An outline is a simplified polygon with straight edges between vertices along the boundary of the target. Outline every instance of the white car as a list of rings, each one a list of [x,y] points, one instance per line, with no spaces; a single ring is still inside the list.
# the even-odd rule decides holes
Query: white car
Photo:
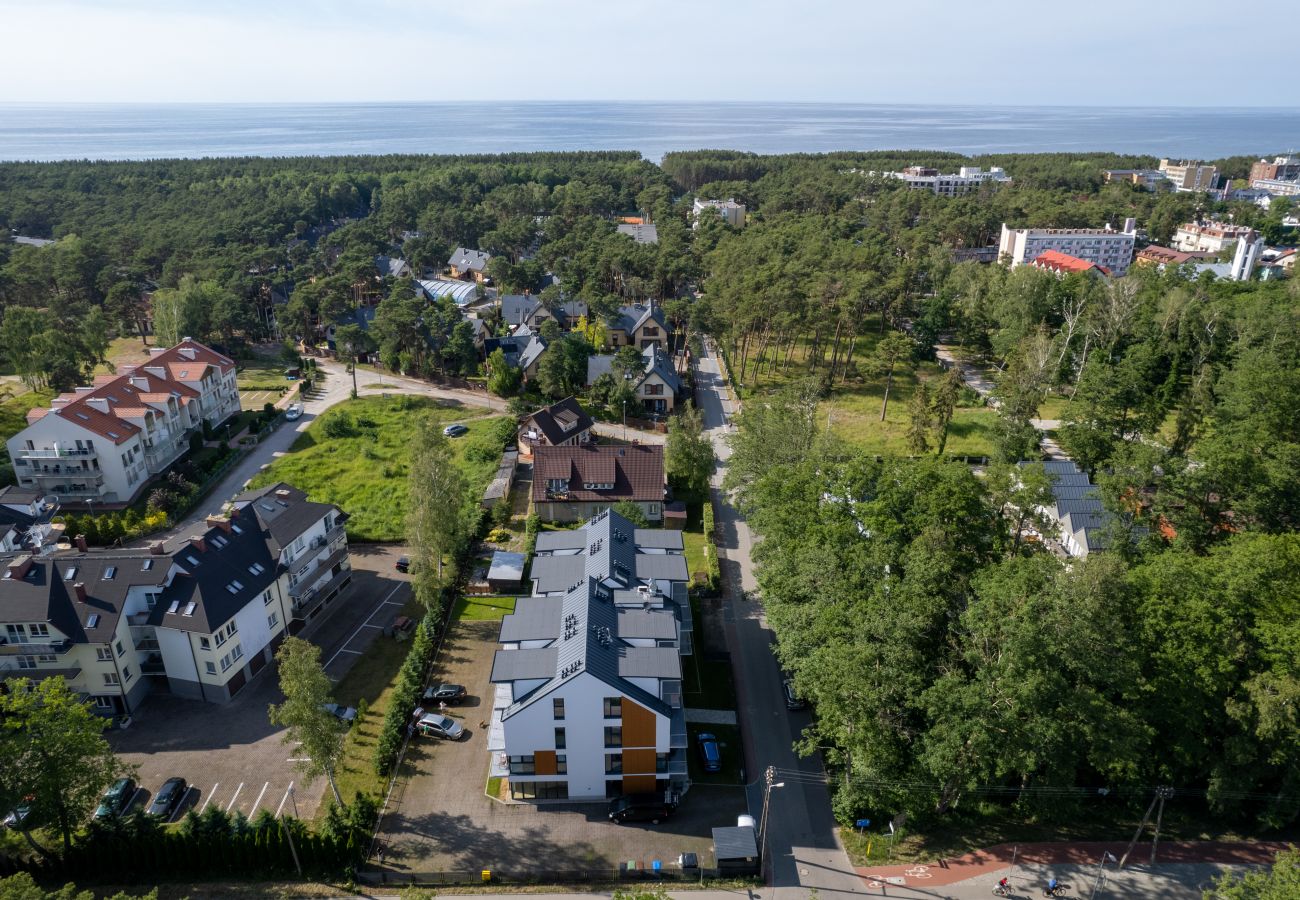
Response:
[[[418,734],[452,740],[460,740],[466,732],[459,722],[447,716],[437,713],[425,713],[416,723]]]
[[[292,403],[286,408],[285,415],[286,419],[292,421],[301,417],[303,413],[303,408],[301,403]]]

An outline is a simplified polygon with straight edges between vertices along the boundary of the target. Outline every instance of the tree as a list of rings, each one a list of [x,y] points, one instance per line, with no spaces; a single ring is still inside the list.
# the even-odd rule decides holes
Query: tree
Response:
[[[522,382],[522,372],[516,367],[509,365],[503,350],[498,347],[488,358],[487,362],[488,374],[487,386],[489,391],[500,397],[512,396],[517,393]]]
[[[144,346],[148,345],[146,322],[148,313],[141,290],[137,284],[130,281],[119,281],[110,288],[105,300],[104,308],[119,324],[124,331],[126,327],[135,328]]]
[[[1052,489],[1053,479],[1046,471],[1042,463],[1019,465],[995,462],[986,469],[986,482],[992,502],[1008,518],[1010,535],[1009,555],[1014,556],[1019,553],[1023,532],[1030,527],[1045,537],[1059,540],[1054,520],[1039,510],[1054,507],[1055,501]]]
[[[153,293],[152,306],[155,333],[158,344],[169,345],[177,343],[184,337],[192,337],[197,340],[206,340],[211,333],[215,313],[227,317],[231,316],[232,299],[229,293],[214,281],[202,281],[191,275],[185,275],[175,289],[161,289]]]
[[[320,662],[320,647],[296,637],[287,637],[276,653],[281,690],[286,697],[283,703],[270,706],[268,711],[271,723],[288,728],[283,740],[286,745],[300,745],[301,761],[296,764],[308,778],[324,774],[339,805],[343,803],[335,778],[335,771],[342,754],[346,730],[325,707],[331,701],[331,683]]]
[[[361,355],[373,351],[374,343],[368,332],[358,324],[347,324],[336,327],[335,332],[335,343],[349,361],[349,368],[352,374],[353,385],[352,394],[353,398],[358,397],[356,368]]]
[[[538,382],[543,392],[553,399],[560,399],[577,393],[585,383],[587,375],[587,361],[592,349],[581,334],[571,333],[549,345],[538,365]]]
[[[611,362],[610,371],[616,378],[625,380],[636,379],[646,371],[646,358],[635,347],[628,345],[619,348],[615,353]]]
[[[649,521],[640,505],[632,500],[624,500],[612,505],[611,509],[628,520],[637,528],[649,528]]]
[[[465,508],[468,501],[468,488],[464,475],[457,466],[450,444],[435,421],[426,415],[418,423],[410,457],[409,482],[410,505],[407,522],[408,543],[411,549],[411,572],[415,596],[430,610],[439,608],[443,589],[454,580],[456,559],[466,537]]]
[[[910,358],[916,346],[911,338],[901,332],[891,331],[880,340],[876,347],[874,359],[876,369],[879,375],[884,378],[884,387],[880,420],[885,421],[894,372],[897,364]]]
[[[909,401],[909,424],[907,433],[908,447],[913,455],[922,455],[929,450],[929,436],[934,416],[929,389],[923,381],[918,383]]]
[[[1226,873],[1218,877],[1213,888],[1203,891],[1204,900],[1290,900],[1300,896],[1300,850],[1291,849],[1278,853],[1270,870],[1248,871],[1242,874]]]
[[[932,409],[936,434],[936,455],[942,455],[946,446],[949,429],[963,385],[959,371],[955,365],[947,370],[932,398]]]
[[[683,410],[669,422],[664,461],[668,477],[677,483],[684,492],[697,497],[702,497],[706,495],[714,463],[714,453],[712,443],[704,434],[702,414],[688,400]]]
[[[110,721],[94,713],[90,703],[81,701],[61,676],[32,683],[23,678],[10,684],[10,690],[0,695],[0,715],[5,743],[0,758],[0,785],[6,796],[0,799],[16,804],[20,799],[30,804],[29,821],[52,826],[61,833],[65,851],[71,847],[73,833],[90,814],[106,785],[129,771],[113,753],[102,733]]]
[[[69,883],[56,890],[48,890],[37,883],[29,872],[20,872],[0,880],[0,900],[95,900],[95,892],[91,890],[78,890],[75,884]],[[113,895],[106,900],[157,900],[157,887],[146,894],[132,895],[122,892]]]

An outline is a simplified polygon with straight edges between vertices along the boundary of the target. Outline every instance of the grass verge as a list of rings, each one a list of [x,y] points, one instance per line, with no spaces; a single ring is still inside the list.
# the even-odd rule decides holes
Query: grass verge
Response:
[[[463,621],[499,621],[507,614],[514,612],[516,601],[515,597],[492,597],[477,596],[473,597],[463,597],[457,600],[453,612],[453,619]]]

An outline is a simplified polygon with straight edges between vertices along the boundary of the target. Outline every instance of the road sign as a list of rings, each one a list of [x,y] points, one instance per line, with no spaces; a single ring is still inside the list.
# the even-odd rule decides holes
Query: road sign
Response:
[[[856,820],[855,826],[860,829],[864,829],[870,827],[871,823],[870,819],[863,818]]]

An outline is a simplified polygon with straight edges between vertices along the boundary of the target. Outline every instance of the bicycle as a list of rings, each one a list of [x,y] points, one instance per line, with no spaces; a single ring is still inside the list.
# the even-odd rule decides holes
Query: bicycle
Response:
[[[1059,885],[1054,888],[1044,888],[1042,896],[1050,898],[1065,897],[1068,893],[1068,888],[1064,885]]]
[[[1010,897],[1014,896],[1009,886],[1005,887],[1001,885],[995,885],[992,890],[992,892],[995,896],[1004,897]]]

